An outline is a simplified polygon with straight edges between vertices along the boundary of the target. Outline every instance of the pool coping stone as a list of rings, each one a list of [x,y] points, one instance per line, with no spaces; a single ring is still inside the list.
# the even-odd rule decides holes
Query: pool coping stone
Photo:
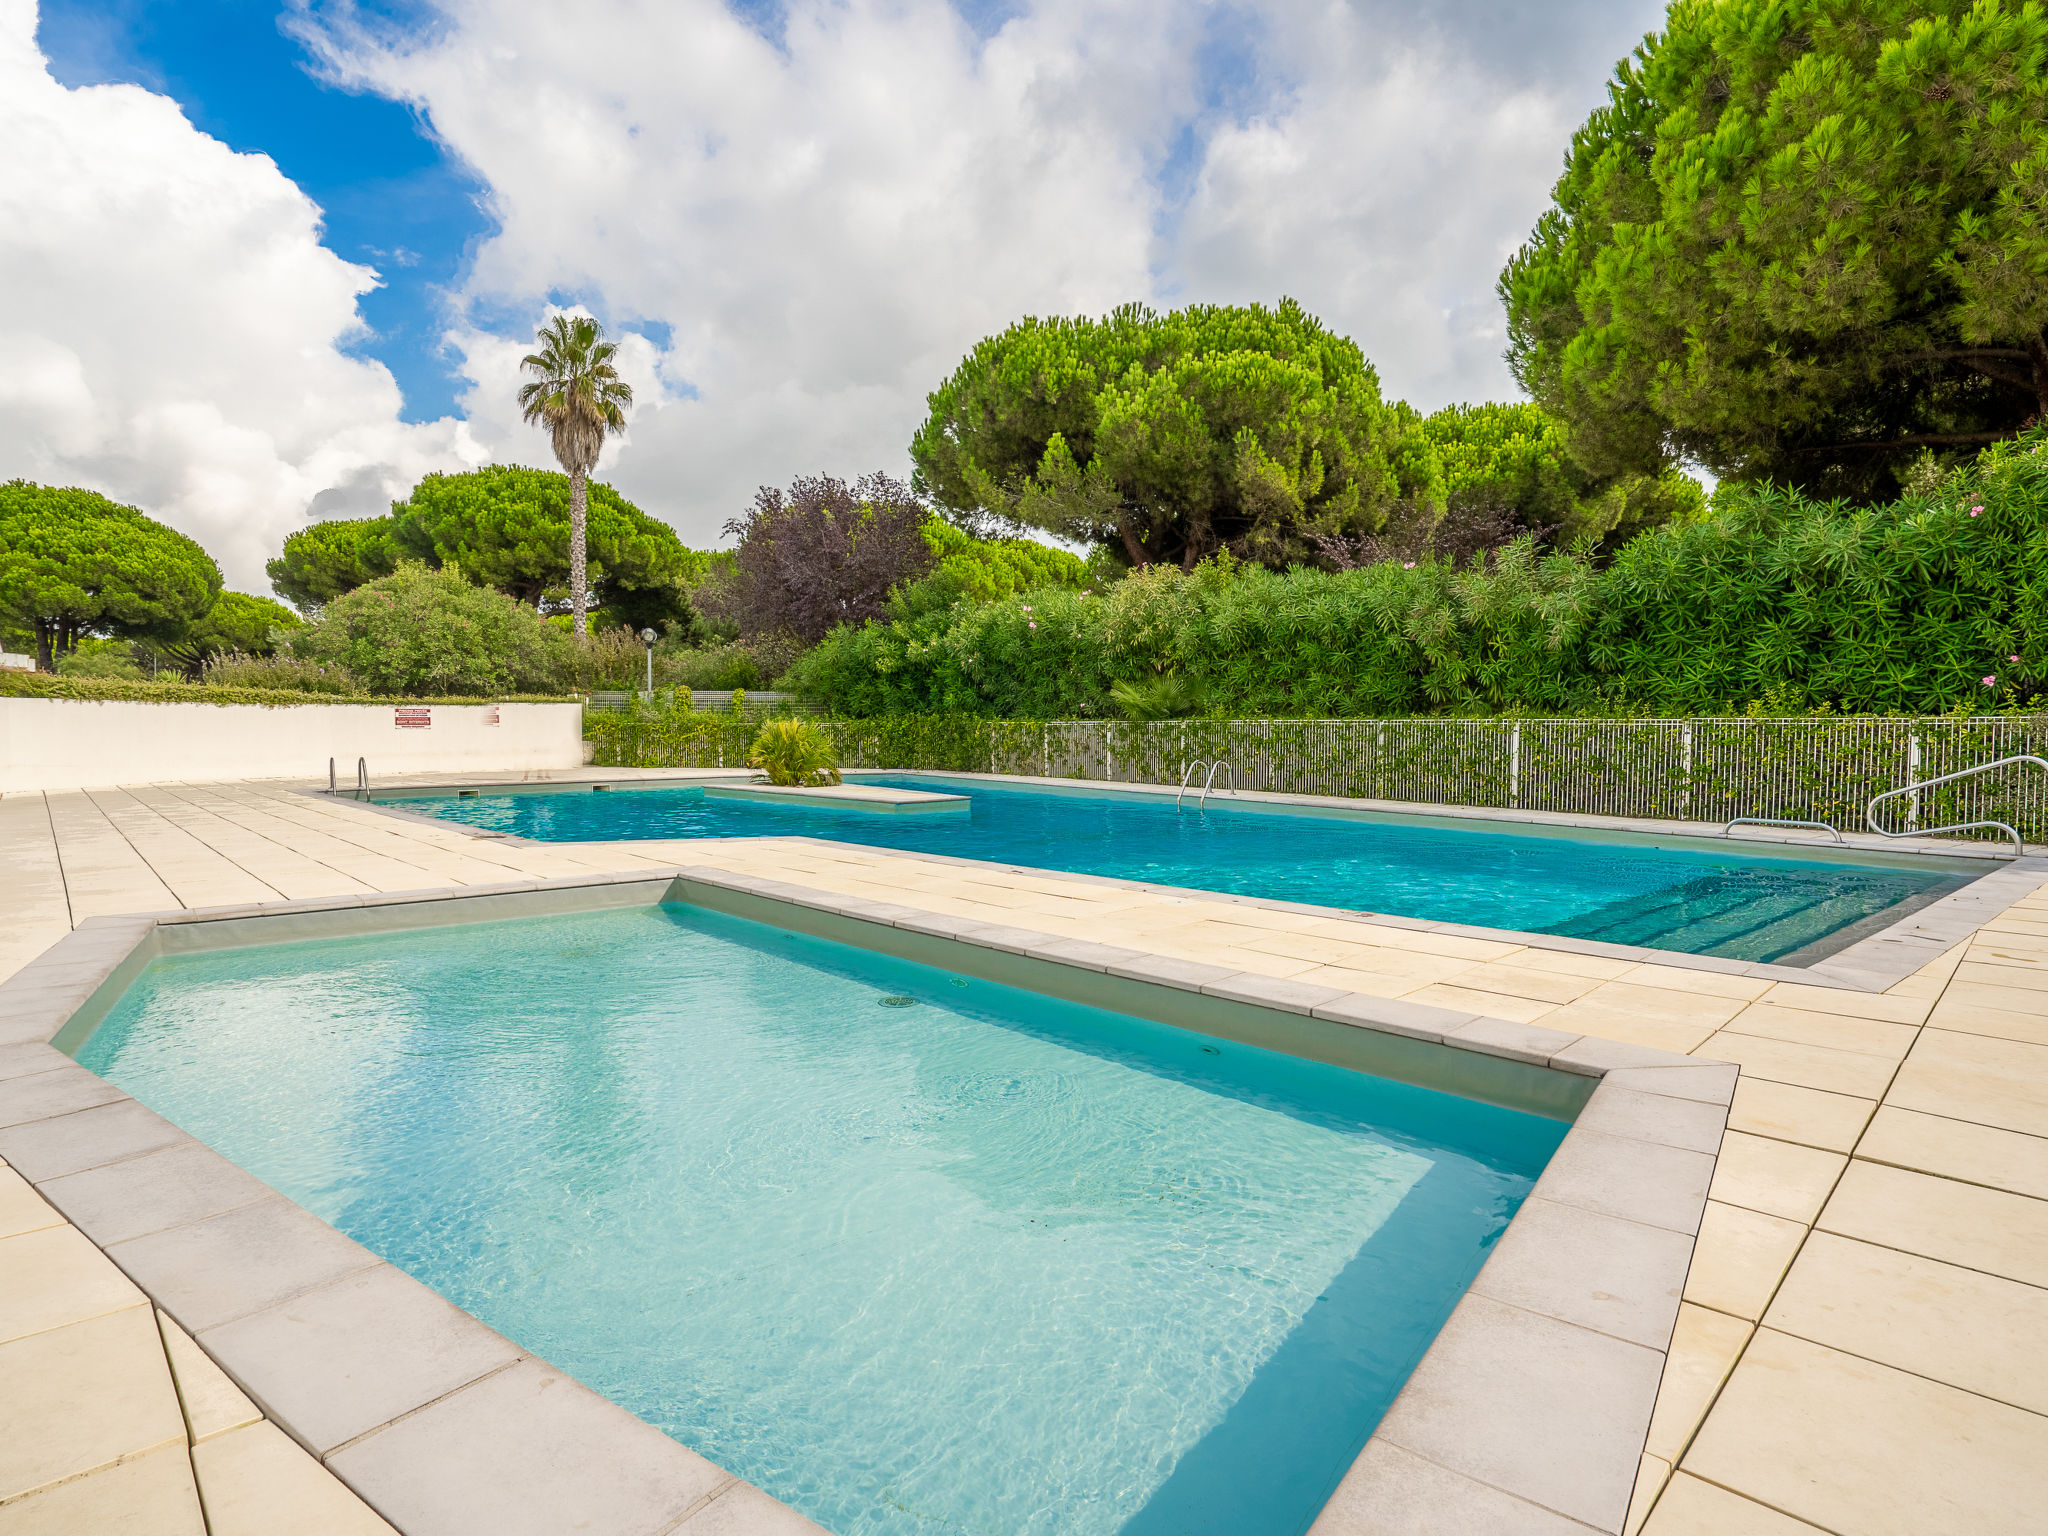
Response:
[[[1,1076],[0,1127],[0,1153],[169,1314],[289,1434],[406,1536],[542,1536],[571,1508],[605,1536],[790,1535],[819,1528],[534,1357],[123,1094],[74,1103],[76,1066],[48,1041],[88,1035],[144,966],[159,955],[227,947],[679,900],[893,952],[938,945],[969,974],[1047,978],[1072,995],[1138,995],[1183,1026],[1305,1054],[1370,1048],[1396,1063],[1461,1061],[1502,1093],[1539,1078],[1555,1103],[1576,1103],[1576,1120],[1530,1194],[1543,1220],[1512,1222],[1312,1527],[1312,1536],[1367,1536],[1383,1470],[1404,1455],[1431,1463],[1436,1512],[1449,1529],[1477,1527],[1507,1500],[1619,1536],[1681,1293],[1715,1157],[1696,1148],[1724,1128],[1738,1068],[1474,1014],[1317,987],[1004,925],[980,924],[694,864],[671,868],[90,920],[0,988],[0,1015],[42,1035],[0,1044],[31,1070]],[[138,1233],[135,1205],[177,1159],[192,1163],[179,1221]],[[1565,1373],[1555,1379],[1506,1379],[1487,1341],[1503,1339]],[[422,1370],[422,1316],[469,1341],[443,1368]],[[1592,1324],[1626,1312],[1628,1339]],[[384,1291],[388,1306],[352,1298],[351,1288]],[[331,1338],[343,1315],[349,1347],[337,1357]]]

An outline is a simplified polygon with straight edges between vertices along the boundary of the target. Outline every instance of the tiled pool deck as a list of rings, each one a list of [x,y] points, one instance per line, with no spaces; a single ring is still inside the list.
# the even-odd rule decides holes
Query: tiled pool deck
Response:
[[[541,846],[488,838],[270,784],[164,786],[0,798],[0,978],[9,975],[89,917],[706,865],[899,906],[1136,949],[1301,985],[1376,995],[1737,1063],[1743,1068],[1654,1414],[1629,1527],[1653,1534],[1997,1532],[2039,1530],[2048,1487],[2048,890],[2036,890],[1903,980],[1878,993],[1563,950],[792,839]],[[383,1532],[389,1527],[254,1408],[124,1276],[11,1171],[0,1168],[0,1532]]]

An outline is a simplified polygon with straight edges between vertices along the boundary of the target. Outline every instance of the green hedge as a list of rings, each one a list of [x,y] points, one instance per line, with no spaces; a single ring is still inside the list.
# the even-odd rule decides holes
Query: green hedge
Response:
[[[1767,486],[1724,489],[1711,516],[1638,535],[1604,568],[1578,555],[1512,547],[1488,569],[1390,562],[1340,573],[1239,567],[1147,568],[1099,595],[1054,588],[908,622],[837,630],[797,664],[785,683],[817,705],[844,716],[964,714],[1041,720],[1107,715],[1112,683],[1173,673],[1193,682],[1212,716],[1380,718],[1427,715],[1708,715],[1748,710],[1903,715],[2022,706],[2048,689],[2048,427],[1996,448],[1931,494],[1869,509],[1813,502]]]
[[[741,692],[725,710],[695,710],[684,693],[635,696],[620,710],[586,714],[585,736],[594,746],[594,763],[609,767],[734,767],[743,766],[763,720],[791,712],[785,709],[750,711]],[[992,727],[984,717],[956,716],[813,720],[827,734],[843,767],[934,769],[991,772]]]
[[[577,701],[563,696],[509,695],[494,698],[343,695],[264,689],[205,686],[171,682],[132,682],[6,670],[0,672],[0,697],[156,703],[186,703],[283,707],[319,704],[392,705],[475,705],[508,702],[557,703]]]

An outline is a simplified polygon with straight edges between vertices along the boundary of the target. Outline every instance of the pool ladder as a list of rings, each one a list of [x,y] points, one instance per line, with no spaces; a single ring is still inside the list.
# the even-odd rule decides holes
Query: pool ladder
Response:
[[[1896,832],[1879,825],[1875,811],[1882,802],[1918,793],[1925,789],[1973,777],[2015,764],[2029,764],[2048,771],[2048,759],[2029,754],[2017,754],[1993,760],[1970,768],[1924,780],[1914,781],[1876,795],[1866,804],[1865,821],[1870,831],[1884,838],[1929,837],[1945,833],[1979,829],[1996,830],[2012,840],[2015,858],[2024,854],[2025,846],[2020,832],[2010,824],[1990,819],[1946,824],[1930,828],[1909,827]],[[1823,830],[1829,832],[1838,844],[1844,842],[1838,829],[1825,822],[1756,817],[1739,817],[1726,822],[1720,835],[1726,838],[1737,825],[1755,825]]]
[[[2025,847],[2019,830],[2007,823],[1994,820],[1976,820],[1924,829],[1916,827],[1894,832],[1881,827],[1876,820],[1876,808],[1883,801],[1915,793],[1923,789],[1972,777],[2014,764],[2028,764],[2048,770],[2048,760],[2029,754],[2018,754],[1998,759],[1956,772],[1908,784],[1872,797],[1866,808],[1866,822],[1872,832],[1887,838],[1936,835],[1942,833],[1976,829],[1995,830],[2012,839],[2015,858],[2024,855]]]
[[[368,799],[369,787],[366,759],[359,757],[357,767],[357,780],[354,792],[355,798]],[[330,757],[329,770],[329,793],[338,793],[335,758]]]
[[[1228,773],[1229,792],[1234,796],[1240,794],[1235,767],[1226,760],[1219,759],[1211,761],[1196,760],[1186,765],[1176,797],[1176,807],[1179,807],[1196,771],[1206,769],[1207,773],[1202,786],[1199,807],[1204,808],[1218,770]]]

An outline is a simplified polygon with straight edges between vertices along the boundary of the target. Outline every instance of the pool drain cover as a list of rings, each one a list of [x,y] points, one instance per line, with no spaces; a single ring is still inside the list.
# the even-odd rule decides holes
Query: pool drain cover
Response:
[[[905,1007],[914,1006],[917,1000],[913,997],[904,995],[886,996],[880,1000],[881,1006],[898,1007]]]

